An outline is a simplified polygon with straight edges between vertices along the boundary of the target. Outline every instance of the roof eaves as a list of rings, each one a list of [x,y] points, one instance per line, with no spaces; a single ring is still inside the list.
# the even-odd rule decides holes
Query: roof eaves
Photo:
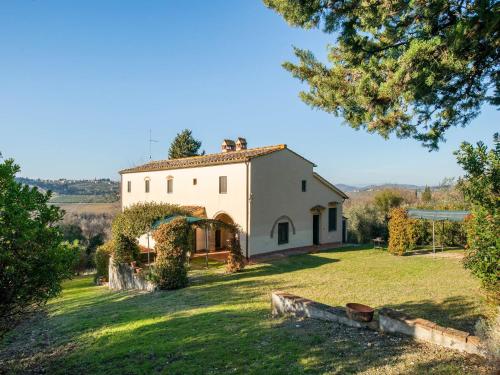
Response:
[[[313,176],[319,180],[323,184],[339,194],[339,195],[345,199],[349,199],[349,198],[344,192],[328,181],[317,173],[315,172],[313,172]]]

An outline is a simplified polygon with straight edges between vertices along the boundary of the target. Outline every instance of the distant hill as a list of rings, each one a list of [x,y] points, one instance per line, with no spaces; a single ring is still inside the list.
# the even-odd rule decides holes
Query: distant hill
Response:
[[[345,192],[353,192],[374,191],[386,189],[394,189],[417,190],[423,190],[426,186],[407,184],[385,183],[387,184],[374,184],[363,186],[357,186],[342,184],[335,184],[338,188]]]
[[[95,203],[114,202],[119,199],[119,182],[108,179],[79,180],[59,179],[55,180],[41,179],[36,179],[21,177],[17,177],[16,180],[21,183],[39,188],[44,191],[52,190],[53,196],[50,202],[57,203]]]

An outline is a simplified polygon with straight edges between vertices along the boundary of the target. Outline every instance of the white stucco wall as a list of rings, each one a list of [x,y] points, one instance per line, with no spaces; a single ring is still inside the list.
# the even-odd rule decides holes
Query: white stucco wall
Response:
[[[327,208],[320,214],[320,243],[342,242],[342,206],[343,198],[326,186],[313,176],[313,165],[287,149],[251,160],[251,180],[250,239],[249,243],[250,255],[285,249],[313,245],[313,216],[309,209],[316,205],[321,205]],[[297,233],[293,234],[292,225],[289,223],[289,243],[278,245],[277,225],[271,239],[271,230],[277,218],[284,215],[288,216],[292,220]],[[337,231],[328,232],[328,203],[333,201],[340,202],[337,206]],[[301,180],[307,180],[307,191],[302,193],[301,186]]]
[[[122,201],[122,209],[134,203],[145,202],[163,202],[182,205],[199,206],[205,207],[208,218],[213,218],[220,213],[225,212],[242,228],[241,243],[245,249],[246,201],[246,163],[241,163],[223,165],[149,172],[127,173],[123,174],[121,187]],[[227,194],[219,194],[219,176],[227,176]],[[204,233],[197,233],[197,249],[204,248]],[[167,179],[171,175],[174,180],[172,193],[167,193]],[[148,177],[150,181],[150,193],[145,193],[145,181]],[[127,191],[127,181],[131,181],[131,193]],[[197,184],[193,185],[193,178],[197,178]]]

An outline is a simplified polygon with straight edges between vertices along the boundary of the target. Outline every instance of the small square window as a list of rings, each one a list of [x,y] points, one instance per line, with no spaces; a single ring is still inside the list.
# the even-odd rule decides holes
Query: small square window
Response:
[[[306,180],[302,180],[301,184],[301,188],[302,192],[306,192],[307,186],[307,182]]]
[[[285,244],[289,242],[289,224],[288,222],[284,222],[282,223],[278,223],[278,244]]]
[[[197,185],[197,179],[195,178],[193,178],[193,185]]]
[[[130,193],[131,191],[131,181],[127,181],[127,192]]]

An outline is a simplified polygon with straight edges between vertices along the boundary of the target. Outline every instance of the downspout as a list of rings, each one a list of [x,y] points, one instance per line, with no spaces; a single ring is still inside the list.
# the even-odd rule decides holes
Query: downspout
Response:
[[[246,166],[246,230],[245,228],[246,236],[246,258],[248,261],[249,257],[249,206],[250,202],[249,197],[249,162],[248,160],[245,162]]]

